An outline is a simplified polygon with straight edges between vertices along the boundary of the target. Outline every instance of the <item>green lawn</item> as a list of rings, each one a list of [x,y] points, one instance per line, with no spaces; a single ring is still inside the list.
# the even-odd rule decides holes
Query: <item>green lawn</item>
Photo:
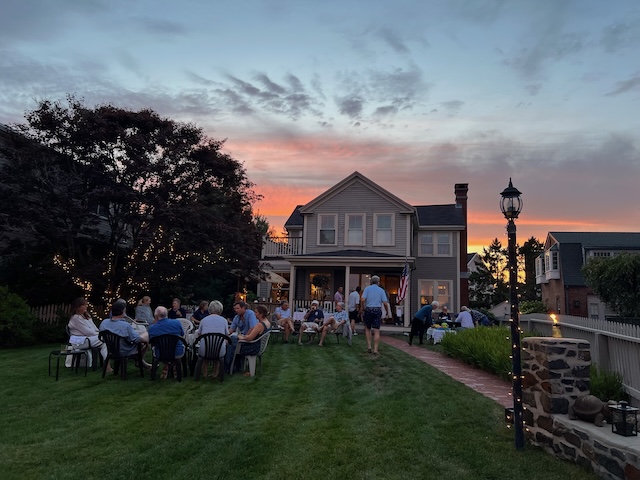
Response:
[[[513,449],[513,432],[504,427],[502,407],[417,360],[384,344],[379,359],[365,353],[364,336],[355,337],[354,346],[337,345],[332,335],[324,347],[271,343],[264,358],[264,372],[253,378],[227,376],[223,384],[209,380],[196,383],[193,379],[152,381],[138,377],[131,362],[128,381],[112,376],[103,380],[99,372],[89,372],[87,377],[64,370],[59,381],[47,376],[47,354],[54,346],[0,351],[0,479],[130,479],[134,478],[171,479],[233,478],[238,479],[505,479],[596,479],[582,469],[531,447],[519,453]]]

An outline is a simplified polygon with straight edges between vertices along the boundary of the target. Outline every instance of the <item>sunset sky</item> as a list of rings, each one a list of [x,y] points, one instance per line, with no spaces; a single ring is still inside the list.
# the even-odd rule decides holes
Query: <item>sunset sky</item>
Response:
[[[412,205],[454,203],[454,183],[469,183],[469,251],[478,251],[497,237],[506,245],[505,221],[499,210],[499,195],[511,179],[523,194],[524,208],[517,224],[520,244],[532,235],[543,241],[548,231],[640,231],[640,3],[636,0],[323,0],[184,0],[180,2],[157,0],[3,0],[0,11],[0,123],[16,123],[42,99],[57,100],[72,92],[90,104],[110,103],[130,109],[151,108],[170,118],[197,123],[214,139],[226,139],[225,150],[242,163],[264,199],[254,207],[279,231],[296,204],[306,203],[356,170]]]

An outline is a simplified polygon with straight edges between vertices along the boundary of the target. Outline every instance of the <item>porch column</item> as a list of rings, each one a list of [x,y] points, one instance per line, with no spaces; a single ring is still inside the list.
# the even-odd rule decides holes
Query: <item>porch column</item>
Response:
[[[290,306],[294,310],[295,306],[293,302],[295,297],[295,291],[294,293],[296,282],[295,274],[296,270],[295,268],[292,264],[290,267],[290,280],[289,295],[288,302]]]
[[[350,265],[345,266],[345,278],[344,297],[347,299],[351,291],[351,288],[349,284],[350,272]]]

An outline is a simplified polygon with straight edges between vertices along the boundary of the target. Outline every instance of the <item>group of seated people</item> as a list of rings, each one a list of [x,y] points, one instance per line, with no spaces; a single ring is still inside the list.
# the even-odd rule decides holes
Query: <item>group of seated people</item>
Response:
[[[344,308],[344,302],[336,302],[335,311],[325,317],[325,313],[319,306],[319,301],[313,299],[310,309],[307,310],[304,316],[304,321],[300,322],[297,333],[291,310],[287,301],[282,301],[279,307],[277,307],[274,313],[275,319],[280,327],[284,329],[284,343],[288,343],[290,334],[298,334],[298,344],[302,345],[303,333],[319,333],[319,342],[318,344],[321,348],[328,332],[335,332],[341,327],[343,327],[343,333],[347,338],[349,345],[351,345],[352,339],[352,329],[348,312]]]
[[[191,318],[197,329],[188,336],[180,319],[186,319],[186,313],[175,298],[171,309],[161,306],[157,306],[151,317],[149,316],[151,299],[146,295],[137,303],[135,320],[126,315],[126,301],[120,298],[112,305],[109,316],[97,327],[88,312],[88,301],[83,298],[76,299],[72,304],[72,315],[69,322],[70,343],[82,344],[86,342],[93,348],[99,348],[101,356],[106,360],[108,354],[106,345],[99,339],[100,332],[106,330],[121,336],[120,354],[125,356],[134,355],[140,352],[144,355],[152,338],[162,335],[170,334],[185,338],[191,347],[197,337],[209,333],[219,333],[230,336],[230,348],[224,343],[220,352],[220,358],[224,360],[224,368],[230,369],[237,343],[241,341],[240,356],[255,355],[259,352],[260,342],[250,343],[269,329],[271,325],[268,319],[269,312],[266,306],[258,304],[253,312],[244,301],[239,301],[234,304],[235,316],[231,324],[222,316],[223,306],[220,301],[202,302]],[[176,344],[175,359],[181,359],[186,352],[182,341]],[[203,375],[207,376],[208,362],[203,363]],[[168,369],[166,364],[160,377],[166,378]],[[217,362],[214,377],[218,375],[218,365],[223,362]],[[203,344],[198,352],[203,355]],[[112,367],[107,364],[107,371],[112,371]],[[150,367],[149,363],[144,362],[145,367]]]

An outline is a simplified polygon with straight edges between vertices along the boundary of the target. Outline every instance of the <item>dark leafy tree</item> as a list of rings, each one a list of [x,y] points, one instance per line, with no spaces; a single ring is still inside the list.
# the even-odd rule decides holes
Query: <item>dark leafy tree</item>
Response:
[[[524,283],[521,287],[520,293],[521,299],[530,301],[541,300],[541,289],[536,283],[535,259],[543,252],[544,246],[539,240],[532,236],[518,249],[519,254],[522,260],[524,275]]]
[[[27,124],[16,127],[24,140],[17,140],[8,151],[9,160],[3,171],[9,191],[25,192],[2,211],[11,218],[15,237],[20,234],[31,247],[46,253],[86,295],[105,303],[118,297],[134,298],[147,291],[164,298],[176,295],[186,297],[194,293],[194,286],[214,277],[222,278],[232,270],[247,278],[257,273],[261,244],[261,235],[250,206],[258,199],[241,163],[221,151],[225,142],[207,138],[199,127],[161,117],[151,110],[131,111],[108,105],[89,108],[71,96],[65,103],[44,101],[26,115]]]
[[[590,258],[582,268],[582,272],[588,285],[602,301],[606,303],[612,310],[624,317],[640,317],[640,255],[634,254],[623,254],[610,258]]]

